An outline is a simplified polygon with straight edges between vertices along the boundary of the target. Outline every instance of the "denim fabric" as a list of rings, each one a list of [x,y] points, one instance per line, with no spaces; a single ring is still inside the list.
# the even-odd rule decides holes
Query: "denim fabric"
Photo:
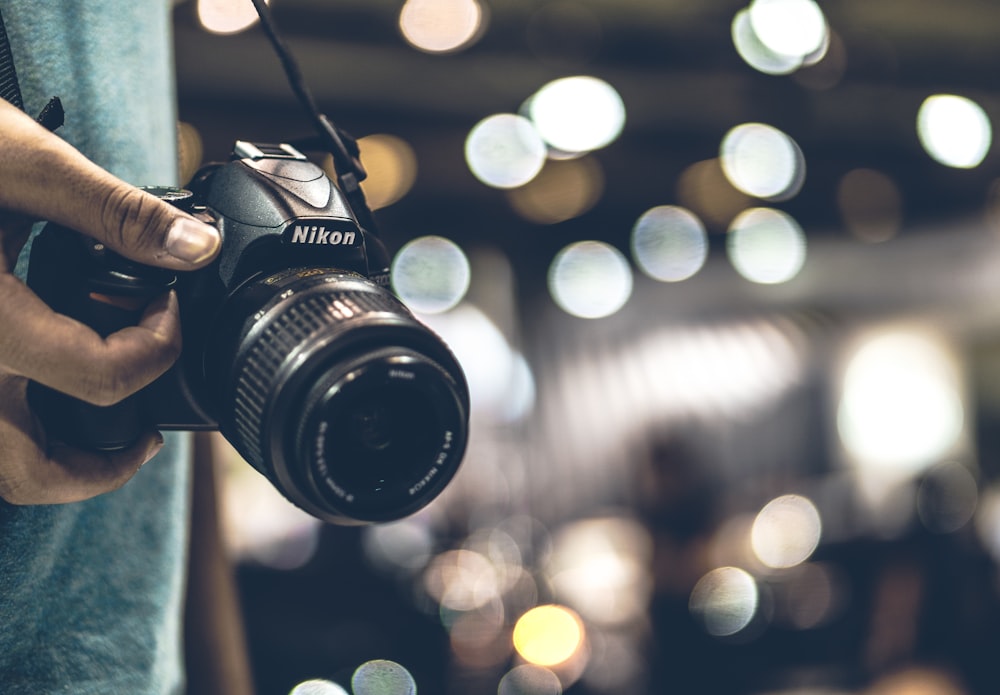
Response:
[[[170,434],[165,449],[120,490],[83,503],[53,506],[15,507],[0,502],[0,694],[69,693],[81,695],[172,695],[183,691],[181,620],[189,496],[189,442],[185,435]],[[176,124],[169,0],[0,0],[27,111],[34,116],[52,96],[60,96],[66,111],[66,125],[58,132],[87,156],[121,178],[136,184],[170,184],[176,181]]]

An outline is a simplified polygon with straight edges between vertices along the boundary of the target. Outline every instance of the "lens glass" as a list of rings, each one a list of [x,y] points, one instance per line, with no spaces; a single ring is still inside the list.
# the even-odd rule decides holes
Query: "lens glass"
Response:
[[[437,420],[434,407],[423,392],[406,384],[382,383],[370,389],[345,389],[342,397],[332,399],[328,405],[325,419],[328,424],[325,453],[332,475],[342,487],[361,496],[392,497],[406,490],[428,470],[441,443],[441,427]]]

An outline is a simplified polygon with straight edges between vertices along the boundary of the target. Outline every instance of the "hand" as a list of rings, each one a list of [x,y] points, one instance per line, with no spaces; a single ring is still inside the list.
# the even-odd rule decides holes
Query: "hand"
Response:
[[[222,245],[217,230],[111,175],[7,102],[0,100],[0,357],[0,497],[12,504],[52,504],[86,499],[120,487],[163,446],[162,436],[151,430],[128,450],[108,454],[87,452],[47,440],[45,429],[27,404],[27,381],[33,380],[99,406],[114,403],[146,386],[170,367],[181,351],[177,299],[171,292],[150,304],[138,326],[125,328],[103,339],[87,326],[52,311],[11,272],[35,220],[46,219],[85,233],[135,261],[177,270],[191,270],[209,263]]]

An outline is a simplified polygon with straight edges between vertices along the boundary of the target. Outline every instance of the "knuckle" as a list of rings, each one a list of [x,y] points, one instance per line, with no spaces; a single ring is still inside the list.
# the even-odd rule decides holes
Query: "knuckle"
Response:
[[[93,405],[105,407],[119,403],[137,390],[136,386],[124,371],[116,369],[102,368],[97,368],[87,374],[81,388],[81,398]]]
[[[143,250],[156,245],[154,236],[146,232],[162,221],[163,214],[156,198],[136,188],[126,185],[120,185],[109,190],[102,200],[100,211],[101,222],[106,235],[106,242],[120,249]]]

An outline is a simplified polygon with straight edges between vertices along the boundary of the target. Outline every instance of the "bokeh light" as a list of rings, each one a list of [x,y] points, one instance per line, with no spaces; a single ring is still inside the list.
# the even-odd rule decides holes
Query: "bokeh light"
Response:
[[[740,632],[749,626],[758,610],[759,602],[759,590],[755,579],[745,570],[735,567],[721,567],[710,571],[697,582],[690,595],[689,606],[691,613],[700,620],[707,633],[716,637],[727,637]]]
[[[774,284],[786,282],[795,277],[804,265],[806,254],[806,241],[805,234],[794,219],[786,213],[768,208],[752,208],[743,212],[732,222],[727,241],[727,253],[734,268],[746,279],[760,284]]]
[[[354,695],[417,695],[417,686],[412,676],[406,668],[395,662],[387,660],[373,660],[363,664],[357,668],[352,677],[351,683]]]
[[[762,42],[755,32],[751,23],[749,10],[743,9],[736,13],[731,24],[731,35],[734,46],[742,59],[751,67],[762,73],[772,75],[789,75],[802,65],[802,56],[786,55],[775,52]]]
[[[350,694],[339,685],[330,681],[321,679],[312,679],[298,684],[290,691],[289,695],[348,695]]]
[[[551,295],[558,306],[571,315],[583,318],[601,318],[615,313],[625,304],[631,295],[633,287],[632,271],[625,256],[615,247],[600,241],[584,241],[571,244],[559,252],[551,264],[548,275],[548,285]]]
[[[588,76],[573,76],[555,80],[544,85],[530,98],[526,112],[545,142],[557,150],[574,153],[588,152],[606,146],[619,136],[625,124],[626,112],[622,98],[612,86],[599,78]]]
[[[897,185],[884,173],[869,168],[858,168],[850,171],[843,176],[838,185],[837,192],[838,207],[845,226],[852,235],[862,241],[870,243],[878,243],[886,241],[896,236],[902,227],[903,215],[902,195]]]
[[[471,130],[465,142],[465,158],[471,172],[482,182],[495,188],[512,188],[526,184],[539,174],[546,160],[547,150],[545,143],[532,123],[527,118],[514,114],[495,114],[478,122]]]
[[[976,511],[979,497],[978,483],[972,471],[966,466],[954,461],[948,461],[937,465],[930,469],[920,482],[916,501],[918,515],[924,527],[933,532],[942,534],[955,532],[962,528],[973,519]]]
[[[414,311],[431,314],[444,312],[453,308],[464,298],[471,281],[471,271],[468,259],[458,245],[443,237],[431,235],[411,240],[400,249],[393,260],[391,269],[392,283],[397,295]]]
[[[454,613],[450,611],[445,622],[448,630],[452,655],[456,661],[466,667],[486,669],[500,665],[508,661],[512,655],[513,647],[510,642],[510,632],[504,622],[503,606],[496,602],[488,605],[485,610],[478,610]]]
[[[434,537],[427,525],[423,524],[412,517],[398,521],[368,526],[363,529],[362,540],[366,556],[371,563],[380,569],[407,574],[415,573],[427,565],[434,549]]]
[[[638,522],[625,518],[608,517],[583,520],[568,525],[554,536],[552,555],[546,567],[550,583],[561,601],[571,606],[590,622],[605,625],[619,625],[642,619],[646,613],[652,590],[652,578],[648,570],[652,555],[652,540],[647,532]]]
[[[428,594],[442,607],[455,611],[469,611],[480,608],[499,596],[499,587],[495,568],[488,557],[479,552],[466,549],[455,549],[441,553],[431,561],[424,576],[424,587]]]
[[[547,161],[539,174],[532,180],[523,186],[509,190],[507,195],[512,208],[525,219],[540,224],[556,224],[582,215],[596,204],[603,192],[604,186],[604,176],[598,161],[589,155],[575,159]]]
[[[513,643],[519,655],[526,661],[534,665],[552,667],[564,663],[573,657],[584,644],[585,634],[583,623],[575,613],[564,606],[546,605],[531,609],[517,620],[513,633]]]
[[[983,161],[992,144],[992,126],[989,118],[981,106],[970,99],[958,95],[940,94],[928,97],[920,106],[917,117],[917,132],[921,143],[929,155],[942,164],[957,168],[974,168]]]
[[[758,559],[767,566],[773,568],[789,568],[801,564],[809,558],[819,544],[822,526],[820,516],[814,504],[805,496],[791,494],[776,498],[763,507],[755,518],[751,531],[751,545]]]
[[[929,333],[915,329],[887,329],[861,338],[848,354],[837,413],[837,427],[846,450],[857,459],[859,465],[885,471],[912,473],[933,463],[958,442],[964,428],[964,409],[959,368],[955,357],[942,341]]]
[[[259,20],[256,10],[250,0],[198,0],[197,7],[197,18],[202,27],[209,32],[222,35],[239,33],[255,25]],[[270,0],[265,0],[268,4]]]
[[[483,34],[486,17],[483,5],[477,0],[407,0],[400,9],[399,20],[399,28],[406,41],[419,50],[431,53],[447,53],[468,47]]]
[[[764,45],[777,54],[801,59],[820,52],[827,40],[827,25],[822,10],[813,0],[752,0],[748,9],[750,23],[756,35]]]
[[[734,187],[752,196],[768,200],[785,200],[797,194],[803,184],[805,176],[805,160],[799,147],[791,137],[773,126],[760,123],[745,123],[732,128],[723,138],[720,148],[720,162],[725,174]]]
[[[530,366],[520,353],[513,349],[498,326],[479,308],[467,302],[446,313],[421,316],[427,325],[441,336],[453,351],[466,374],[474,413],[479,413],[502,419],[516,419],[531,409],[534,403],[535,391],[534,379]]]
[[[358,144],[362,163],[368,175],[361,185],[369,207],[373,210],[384,208],[398,201],[409,192],[415,182],[417,173],[417,159],[412,147],[404,139],[388,134],[372,134],[359,139]]]
[[[830,31],[828,43],[821,57],[807,57],[803,67],[794,74],[793,79],[799,84],[807,88],[815,90],[828,90],[840,84],[846,72],[848,61],[847,50],[843,40],[838,33]]]
[[[753,199],[733,186],[726,176],[718,158],[695,162],[683,170],[679,178],[676,189],[677,198],[681,205],[689,209],[709,226],[723,231],[740,212],[751,206]]]
[[[970,691],[966,690],[948,670],[929,666],[909,666],[897,671],[893,671],[877,679],[864,695],[970,695]]]
[[[829,623],[841,614],[849,599],[848,582],[842,569],[835,565],[826,563],[808,562],[791,569],[772,579],[771,585],[774,591],[780,613],[779,618],[794,629],[803,630],[814,629]]]
[[[687,209],[677,206],[658,206],[644,212],[637,221],[632,230],[631,245],[634,259],[642,271],[652,278],[667,282],[682,281],[696,274],[705,263],[708,253],[708,239],[706,230],[700,219]]]
[[[268,480],[249,467],[228,441],[216,433],[211,440],[214,458],[221,467],[220,511],[223,539],[228,551],[240,561],[259,564],[276,570],[293,570],[303,566],[314,556],[319,544],[319,535],[323,523],[286,499]]]
[[[509,671],[501,680],[496,695],[562,695],[563,688],[558,676],[548,669],[530,664],[523,664]]]

